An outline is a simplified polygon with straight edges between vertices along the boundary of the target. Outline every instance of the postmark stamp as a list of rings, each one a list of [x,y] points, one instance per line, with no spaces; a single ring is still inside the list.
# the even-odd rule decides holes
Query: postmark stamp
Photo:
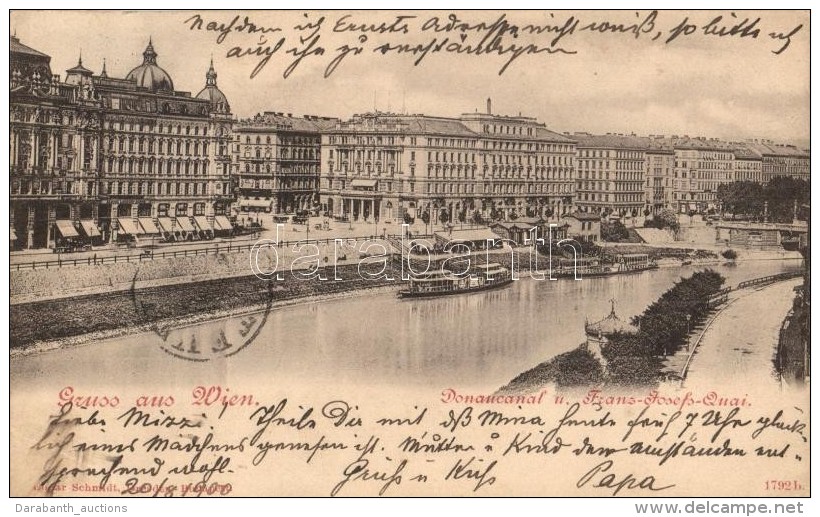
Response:
[[[162,315],[155,297],[150,298],[141,294],[146,288],[138,289],[136,286],[139,274],[138,269],[132,279],[130,294],[135,311],[141,322],[149,323],[149,327],[159,338],[160,348],[168,354],[180,359],[196,362],[206,362],[214,359],[231,357],[251,345],[258,336],[266,324],[273,305],[275,294],[278,290],[273,280],[259,280],[260,288],[264,290],[264,301],[261,309],[258,305],[252,306],[257,309],[237,317],[226,315],[215,316],[212,320],[216,327],[201,331],[200,325],[209,319],[198,319],[196,323],[180,321],[173,316]],[[184,283],[173,286],[167,286],[161,289],[185,289]]]

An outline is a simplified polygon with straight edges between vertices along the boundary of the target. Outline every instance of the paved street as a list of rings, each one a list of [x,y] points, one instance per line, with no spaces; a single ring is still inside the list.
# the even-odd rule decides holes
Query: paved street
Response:
[[[797,279],[778,283],[747,293],[743,293],[717,317],[706,333],[691,363],[685,385],[705,387],[712,386],[717,383],[736,386],[754,386],[760,388],[779,387],[780,383],[775,374],[772,360],[777,343],[780,326],[792,305],[794,289],[803,279]]]

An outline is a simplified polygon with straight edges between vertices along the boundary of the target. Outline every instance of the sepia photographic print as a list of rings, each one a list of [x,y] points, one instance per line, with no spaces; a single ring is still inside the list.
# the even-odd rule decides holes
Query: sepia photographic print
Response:
[[[10,496],[16,497],[511,497],[716,497],[699,513],[721,513],[719,497],[804,497],[810,495],[810,95],[810,11],[424,11],[146,11],[12,10],[9,31]],[[92,501],[73,503],[73,512],[124,512],[125,498],[96,511]],[[19,499],[16,513],[51,511],[47,500]],[[773,503],[755,513],[794,513],[798,503]]]

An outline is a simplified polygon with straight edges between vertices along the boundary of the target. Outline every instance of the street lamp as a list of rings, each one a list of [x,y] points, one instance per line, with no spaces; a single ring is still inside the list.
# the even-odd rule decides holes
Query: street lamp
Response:
[[[690,328],[691,314],[686,314],[687,328],[687,335],[686,348],[688,352],[690,349],[691,338],[689,334],[690,334]]]

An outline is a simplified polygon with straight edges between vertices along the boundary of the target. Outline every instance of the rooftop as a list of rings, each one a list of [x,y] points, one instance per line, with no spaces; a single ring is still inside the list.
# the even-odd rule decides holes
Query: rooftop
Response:
[[[50,56],[25,45],[21,43],[19,39],[15,36],[10,36],[10,53],[26,54],[27,55],[46,58],[50,59]]]
[[[575,133],[578,148],[624,149],[637,150],[646,150],[649,146],[648,139],[631,135],[618,135],[614,134],[600,135],[592,135],[584,133]]]
[[[611,311],[609,315],[603,319],[596,322],[585,324],[585,331],[587,335],[594,336],[605,336],[620,332],[621,333],[636,333],[639,329],[627,321],[620,319],[615,312],[615,299],[611,300]]]

